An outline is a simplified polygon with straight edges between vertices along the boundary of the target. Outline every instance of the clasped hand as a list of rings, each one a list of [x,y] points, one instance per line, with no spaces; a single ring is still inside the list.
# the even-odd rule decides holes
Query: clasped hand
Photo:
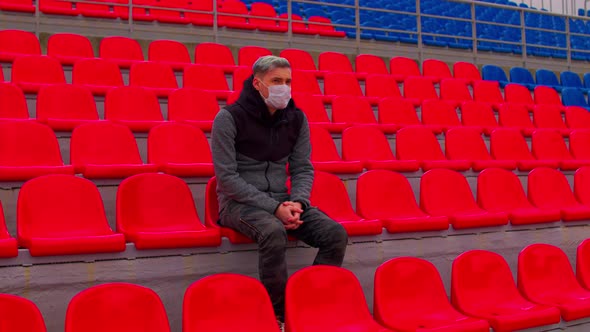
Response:
[[[293,230],[298,228],[303,222],[300,217],[303,212],[301,204],[298,202],[286,201],[281,203],[277,209],[275,215],[283,224],[286,230]]]

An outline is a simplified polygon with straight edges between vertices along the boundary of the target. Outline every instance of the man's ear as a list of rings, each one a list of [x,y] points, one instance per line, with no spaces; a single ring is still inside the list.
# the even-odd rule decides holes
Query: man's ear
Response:
[[[260,80],[256,77],[254,77],[252,83],[253,87],[257,90],[260,91]]]

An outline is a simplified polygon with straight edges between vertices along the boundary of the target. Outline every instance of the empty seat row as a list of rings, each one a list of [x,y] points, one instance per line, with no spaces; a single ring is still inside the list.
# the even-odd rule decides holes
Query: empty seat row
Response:
[[[482,332],[492,328],[496,331],[509,331],[550,326],[564,321],[569,322],[590,317],[589,263],[590,241],[586,240],[579,245],[577,255],[577,273],[575,274],[567,256],[559,247],[545,244],[533,244],[523,249],[518,256],[517,284],[506,260],[500,255],[489,251],[473,250],[460,254],[452,263],[451,295],[449,299],[440,275],[433,264],[423,259],[411,257],[397,257],[382,263],[375,272],[373,298],[373,315],[369,310],[361,284],[352,272],[343,268],[327,266],[314,266],[301,269],[288,278],[286,292],[286,331],[299,332],[311,329],[335,329],[346,330],[351,328],[378,331],[436,331],[440,330]],[[224,331],[237,328],[243,331],[279,332],[268,294],[259,281],[251,277],[228,273],[204,277],[188,287],[184,295],[182,317],[183,331]],[[110,283],[92,287],[80,292],[71,299],[66,314],[65,332],[88,331],[91,326],[111,331],[123,331],[138,324],[144,324],[146,332],[170,332],[168,318],[160,297],[149,288],[125,283]],[[1,294],[0,305],[8,314],[1,317],[3,326],[37,332],[45,331],[44,320],[37,306],[32,301],[13,295]]]
[[[487,168],[496,167],[512,170],[528,171],[536,167],[547,167],[564,170],[574,170],[590,164],[590,156],[587,147],[590,142],[590,130],[576,130],[571,133],[568,146],[558,131],[549,129],[543,130],[539,129],[533,132],[531,150],[519,130],[511,128],[499,128],[491,132],[489,151],[479,131],[473,128],[452,128],[445,134],[444,153],[434,133],[427,126],[410,126],[400,129],[395,136],[395,155],[386,136],[375,126],[353,126],[344,130],[342,136],[342,156],[339,155],[334,142],[326,129],[311,125],[312,160],[315,169],[335,173],[357,173],[365,169],[384,169],[402,172],[414,172],[421,169],[425,171],[436,168],[445,168],[460,171],[472,170],[479,171]]]
[[[561,92],[563,88],[578,88],[587,91],[590,86],[590,74],[584,74],[584,84],[578,73],[567,71],[560,72],[559,81],[556,74],[552,71],[545,69],[539,69],[535,71],[535,80],[529,69],[521,67],[512,67],[509,71],[510,79],[501,67],[494,65],[484,65],[482,68],[482,75],[484,80],[498,81],[503,88],[510,83],[515,83],[523,85],[532,90],[537,86],[547,86],[555,89]]]

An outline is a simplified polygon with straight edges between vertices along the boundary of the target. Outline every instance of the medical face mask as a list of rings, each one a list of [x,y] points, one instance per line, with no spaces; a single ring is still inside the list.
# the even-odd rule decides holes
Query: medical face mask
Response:
[[[288,104],[291,98],[291,87],[285,84],[281,85],[274,85],[268,86],[261,81],[261,83],[267,87],[269,92],[268,98],[264,98],[266,104],[276,109],[284,109]]]

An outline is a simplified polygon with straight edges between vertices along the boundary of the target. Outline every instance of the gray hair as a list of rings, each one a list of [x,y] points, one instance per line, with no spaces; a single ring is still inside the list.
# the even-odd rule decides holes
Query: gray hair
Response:
[[[268,56],[263,56],[256,60],[252,68],[254,76],[264,75],[268,72],[276,68],[291,68],[289,61],[286,59],[281,57],[270,55],[266,55]]]

